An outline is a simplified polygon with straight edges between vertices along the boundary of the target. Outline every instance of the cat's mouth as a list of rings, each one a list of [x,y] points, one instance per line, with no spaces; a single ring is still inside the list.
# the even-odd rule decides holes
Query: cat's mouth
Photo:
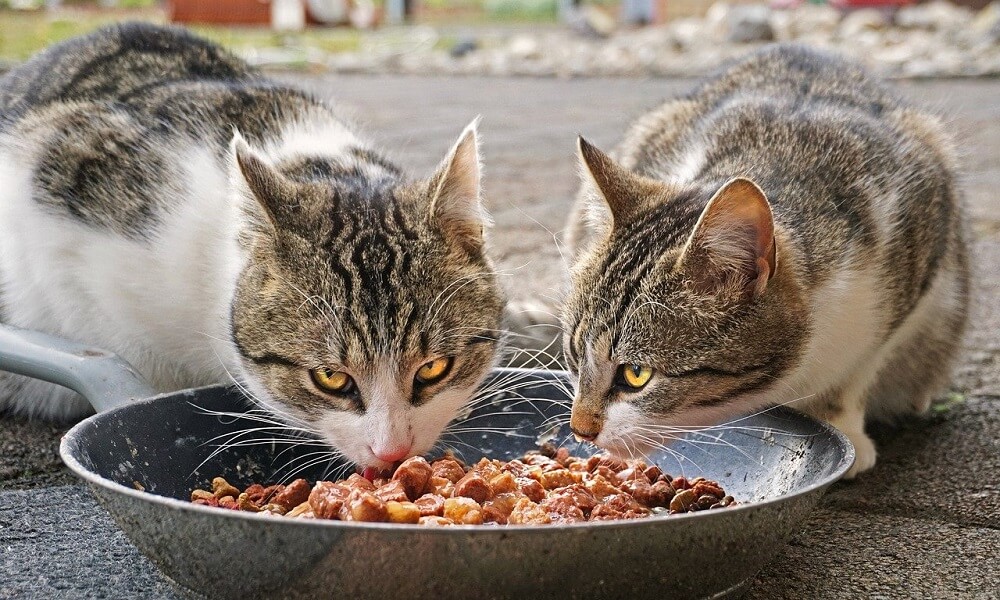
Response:
[[[382,469],[373,466],[363,467],[358,466],[356,472],[366,479],[373,482],[378,478],[388,479],[401,463],[401,461],[396,461],[398,462],[392,463],[390,467],[386,469]]]
[[[640,437],[633,433],[628,432],[620,433],[612,433],[604,430],[591,443],[619,459],[628,460],[633,460],[646,457],[654,450],[661,448],[663,444],[657,444],[655,440],[650,439],[645,435]]]

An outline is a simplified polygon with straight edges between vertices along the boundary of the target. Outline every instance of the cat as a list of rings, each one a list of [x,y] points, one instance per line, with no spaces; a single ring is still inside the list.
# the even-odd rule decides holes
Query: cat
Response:
[[[488,217],[482,205],[477,121],[469,125],[430,178],[414,181],[350,129],[331,107],[301,91],[270,81],[227,51],[179,29],[124,23],[53,47],[0,78],[0,321],[112,350],[130,362],[160,391],[228,382],[233,376],[257,402],[292,426],[316,433],[359,466],[386,469],[395,461],[428,451],[491,370],[502,348],[504,296],[485,248]],[[67,389],[0,373],[0,410],[31,416],[69,419],[88,413],[88,404]]]
[[[801,46],[777,45],[750,54],[707,78],[688,95],[668,102],[637,120],[610,157],[580,137],[578,146],[583,182],[568,224],[567,240],[572,257],[571,283],[562,311],[565,358],[578,379],[570,424],[577,436],[621,454],[647,451],[662,439],[656,427],[667,425],[711,425],[770,405],[786,403],[831,423],[849,437],[857,452],[849,478],[874,467],[877,450],[865,431],[865,418],[889,420],[898,415],[924,412],[947,379],[967,317],[969,273],[955,149],[940,119],[903,101],[859,66],[838,57]]]

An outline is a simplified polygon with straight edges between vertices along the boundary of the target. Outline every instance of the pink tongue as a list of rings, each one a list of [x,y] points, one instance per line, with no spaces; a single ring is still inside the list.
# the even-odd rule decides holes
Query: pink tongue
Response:
[[[362,473],[362,476],[370,481],[372,481],[379,476],[380,472],[377,468],[373,467],[365,467]]]

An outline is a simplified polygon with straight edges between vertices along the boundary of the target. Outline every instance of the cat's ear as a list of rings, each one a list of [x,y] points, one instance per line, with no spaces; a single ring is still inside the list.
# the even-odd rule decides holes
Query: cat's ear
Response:
[[[615,162],[611,157],[594,146],[581,136],[578,136],[578,151],[581,168],[581,176],[585,183],[589,180],[603,200],[610,212],[614,225],[622,225],[628,222],[646,206],[649,198],[660,195],[665,191],[665,186],[631,172]],[[601,219],[592,213],[600,213],[602,207],[592,206],[590,221],[596,226]]]
[[[720,188],[707,204],[694,228],[679,263],[689,271],[691,280],[700,291],[716,293],[731,291],[756,298],[763,294],[770,279],[775,274],[777,266],[777,252],[772,211],[763,191],[750,179],[736,177]]]
[[[485,227],[489,225],[489,217],[481,203],[481,167],[477,127],[480,118],[476,117],[465,129],[429,181],[430,204],[428,214],[432,223],[449,238],[471,250],[482,249]]]
[[[246,201],[254,202],[261,208],[264,215],[272,227],[277,229],[295,193],[293,184],[279,172],[262,156],[253,150],[240,134],[235,129],[230,148],[231,165],[230,172],[231,183]]]

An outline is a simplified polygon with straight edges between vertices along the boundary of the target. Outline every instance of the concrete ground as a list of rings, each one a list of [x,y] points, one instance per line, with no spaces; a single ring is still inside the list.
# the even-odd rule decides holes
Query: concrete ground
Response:
[[[903,92],[947,116],[965,155],[965,181],[974,233],[976,303],[962,361],[953,379],[951,401],[937,406],[930,416],[874,431],[881,455],[877,467],[854,482],[836,484],[790,544],[759,575],[747,597],[753,600],[815,598],[1000,598],[1000,376],[1000,200],[1000,80],[955,80],[906,83]],[[396,158],[421,172],[434,166],[467,122],[481,114],[488,204],[496,220],[491,243],[515,298],[558,294],[561,270],[555,238],[562,227],[575,188],[574,137],[578,131],[605,148],[613,144],[630,121],[664,97],[686,89],[691,82],[620,80],[443,79],[394,77],[294,77],[323,96],[339,99]],[[0,418],[0,598],[43,597],[171,598],[171,589],[130,544],[60,463],[56,446],[65,427]]]

